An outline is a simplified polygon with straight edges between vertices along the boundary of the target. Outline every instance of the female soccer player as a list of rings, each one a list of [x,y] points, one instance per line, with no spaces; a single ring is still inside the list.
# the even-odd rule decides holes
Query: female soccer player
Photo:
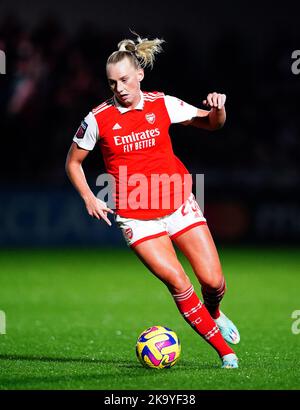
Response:
[[[109,56],[106,66],[107,79],[113,96],[92,110],[83,120],[75,135],[66,160],[66,171],[72,183],[84,201],[89,215],[98,219],[103,219],[111,226],[107,213],[114,213],[105,202],[96,197],[88,186],[82,166],[84,160],[97,143],[99,143],[108,174],[114,177],[115,219],[122,232],[127,243],[149,270],[167,286],[179,310],[185,319],[217,352],[221,359],[223,368],[238,368],[238,358],[226,342],[237,344],[240,338],[237,328],[220,310],[219,306],[225,292],[225,282],[216,248],[205,219],[192,193],[191,177],[182,162],[174,155],[168,129],[173,122],[210,130],[216,130],[222,127],[226,119],[225,106],[226,95],[214,92],[209,94],[203,103],[209,110],[199,109],[179,99],[160,92],[142,92],[140,86],[144,76],[144,68],[153,66],[155,55],[162,51],[162,39],[149,40],[138,37],[134,40],[123,40],[118,45],[118,49]],[[201,286],[204,304],[199,299],[175,252],[173,242],[188,259]]]

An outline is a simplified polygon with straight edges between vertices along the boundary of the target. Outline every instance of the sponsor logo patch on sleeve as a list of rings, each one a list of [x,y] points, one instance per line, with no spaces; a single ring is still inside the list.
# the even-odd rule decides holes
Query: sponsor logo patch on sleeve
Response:
[[[76,132],[75,137],[79,139],[82,139],[84,137],[86,130],[88,126],[88,124],[83,120],[81,123],[81,124]]]

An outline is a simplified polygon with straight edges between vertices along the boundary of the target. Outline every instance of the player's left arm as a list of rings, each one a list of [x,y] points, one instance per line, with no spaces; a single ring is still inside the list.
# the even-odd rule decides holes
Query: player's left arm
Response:
[[[208,94],[206,100],[203,101],[203,105],[210,108],[209,112],[208,110],[198,109],[197,111],[197,115],[190,120],[181,123],[187,125],[191,125],[198,128],[201,128],[212,131],[222,128],[226,120],[226,112],[225,107],[226,95],[220,93],[214,92]]]

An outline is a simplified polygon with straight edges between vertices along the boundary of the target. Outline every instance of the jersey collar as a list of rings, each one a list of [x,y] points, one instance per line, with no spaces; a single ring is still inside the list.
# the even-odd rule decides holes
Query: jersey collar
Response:
[[[114,95],[113,100],[114,98],[114,103],[116,107],[119,111],[121,114],[125,113],[129,111],[131,111],[131,109],[123,106],[119,103],[116,97]],[[135,106],[134,110],[143,110],[144,104],[144,97],[142,92],[140,92],[140,97],[141,97],[140,101],[136,107]]]

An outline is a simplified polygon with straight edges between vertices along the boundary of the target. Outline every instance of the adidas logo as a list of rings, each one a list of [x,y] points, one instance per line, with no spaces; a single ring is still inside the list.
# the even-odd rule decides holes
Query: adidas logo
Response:
[[[123,128],[117,123],[113,126],[112,130],[113,129],[114,130]]]

